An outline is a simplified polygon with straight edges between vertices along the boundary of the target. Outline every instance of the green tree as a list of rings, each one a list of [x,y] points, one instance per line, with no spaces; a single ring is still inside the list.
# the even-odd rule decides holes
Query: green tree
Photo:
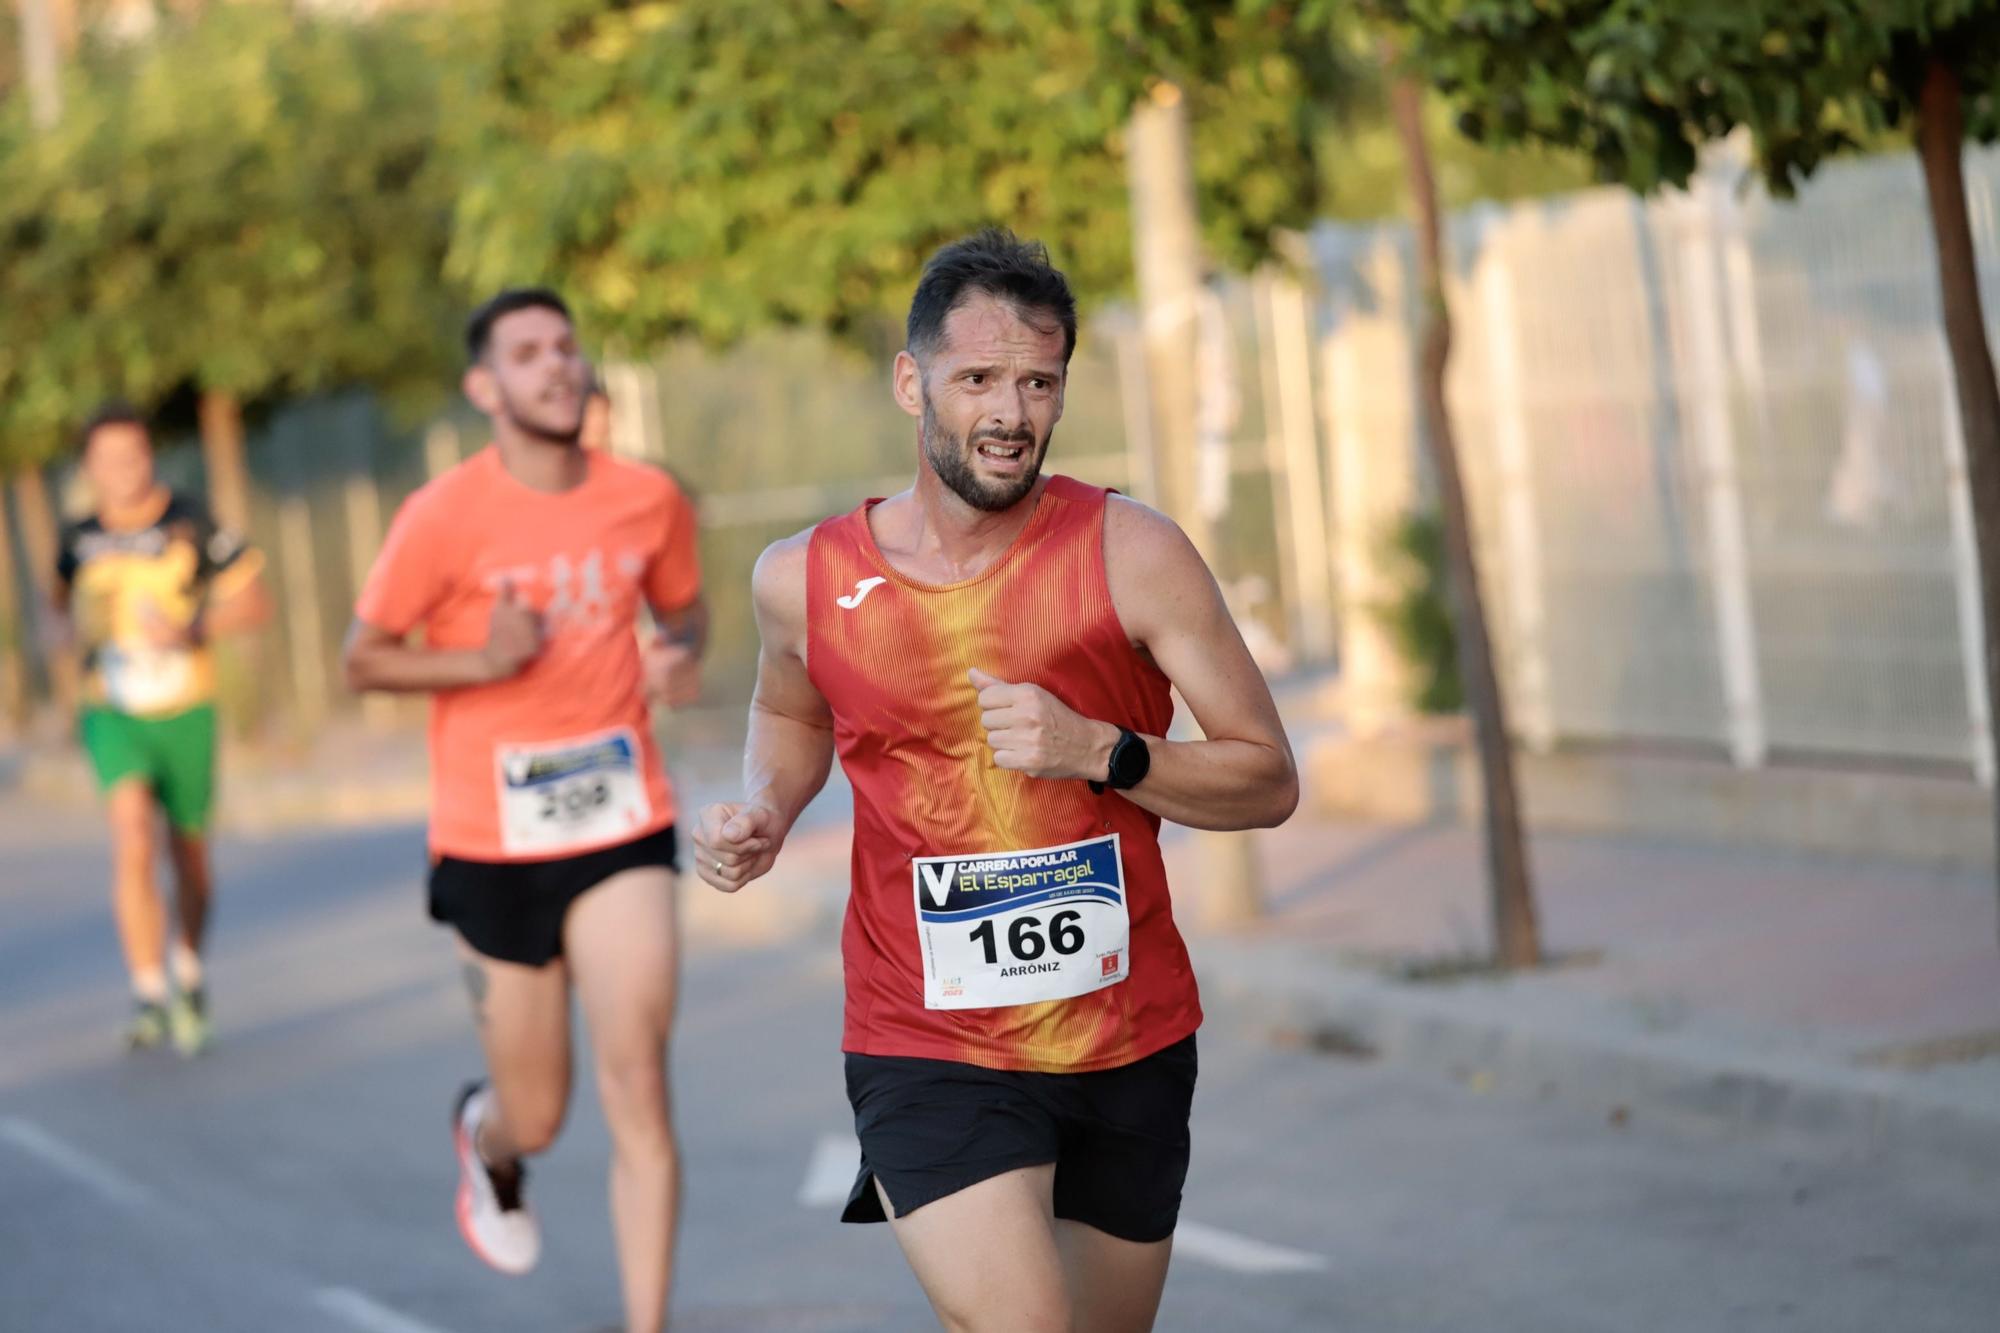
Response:
[[[1935,243],[1944,323],[1965,437],[1981,574],[1989,715],[2000,716],[2000,392],[1985,329],[1962,173],[1964,140],[1991,142],[2000,132],[2000,7],[1984,0],[1564,0],[1380,0],[1405,32],[1410,62],[1458,105],[1460,129],[1480,142],[1539,142],[1584,151],[1600,177],[1643,191],[1687,183],[1702,144],[1744,130],[1771,191],[1788,196],[1827,159],[1871,147],[1899,131],[1910,135],[1922,163]]]
[[[96,402],[115,393],[151,409],[184,387],[237,402],[362,382],[395,392],[434,382],[448,361],[453,307],[439,276],[449,236],[451,185],[437,165],[438,107],[432,63],[410,20],[358,25],[304,20],[265,6],[225,6],[187,23],[165,23],[151,41],[91,52],[70,78],[64,119],[46,135],[31,132],[19,96],[0,115],[0,397],[0,463],[47,459]]]
[[[900,307],[926,254],[942,241],[996,220],[1048,241],[1087,300],[1128,289],[1131,260],[1121,139],[1132,104],[1156,78],[1187,88],[1198,128],[1194,151],[1210,259],[1245,266],[1267,255],[1273,233],[1314,217],[1316,132],[1340,95],[1339,61],[1327,43],[1294,41],[1292,5],[1205,0],[1084,0],[995,6],[974,0],[874,0],[746,5],[723,0],[604,7],[581,0],[538,0],[492,10],[483,31],[463,39],[484,58],[457,90],[458,155],[466,178],[451,272],[476,290],[528,279],[555,280],[584,307],[586,323],[636,347],[688,332],[723,342],[762,326],[796,324],[843,331]]]

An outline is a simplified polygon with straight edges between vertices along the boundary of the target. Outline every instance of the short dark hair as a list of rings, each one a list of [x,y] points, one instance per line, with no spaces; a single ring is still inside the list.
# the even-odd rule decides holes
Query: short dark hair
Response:
[[[557,293],[545,287],[505,288],[471,312],[465,327],[465,345],[469,361],[475,363],[482,360],[489,347],[493,328],[502,317],[522,310],[539,308],[553,311],[574,324],[574,320],[567,305]]]
[[[1043,243],[1022,240],[1005,228],[990,227],[941,249],[927,262],[907,317],[906,346],[920,360],[928,359],[941,342],[945,320],[971,293],[985,293],[1011,303],[1018,313],[1045,312],[1059,320],[1064,334],[1064,362],[1066,366],[1076,344],[1076,301],[1064,274],[1053,266]]]
[[[79,448],[87,448],[95,434],[104,427],[115,425],[125,425],[137,428],[151,441],[151,430],[146,418],[130,403],[121,399],[111,399],[100,404],[83,423],[77,437]]]

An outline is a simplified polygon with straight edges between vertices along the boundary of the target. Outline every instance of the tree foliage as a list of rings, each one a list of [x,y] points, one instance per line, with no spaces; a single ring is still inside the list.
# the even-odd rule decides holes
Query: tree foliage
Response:
[[[1406,53],[1415,68],[1457,106],[1459,128],[1478,142],[1536,142],[1586,152],[1600,178],[1644,191],[1689,179],[1700,144],[1745,128],[1772,192],[1787,196],[1828,157],[1862,148],[1910,122],[1928,61],[1941,55],[1958,70],[1967,94],[1968,134],[1985,142],[2000,134],[2000,7],[1983,0],[1429,0],[1374,0],[1379,10],[1406,29]]]
[[[186,385],[251,399],[365,381],[391,390],[435,374],[449,352],[450,307],[439,273],[449,240],[450,188],[437,154],[438,102],[432,63],[408,23],[350,24],[304,20],[264,6],[228,6],[192,23],[165,23],[147,43],[92,51],[68,80],[66,116],[49,134],[33,133],[17,97],[0,120],[0,447],[17,460],[47,457],[97,400],[119,394],[151,407]]]
[[[1124,289],[1131,267],[1122,135],[1132,102],[1158,77],[1183,85],[1195,111],[1196,171],[1211,254],[1221,264],[1245,264],[1265,254],[1273,231],[1313,217],[1317,120],[1338,102],[1339,70],[1330,45],[1295,41],[1292,6],[1263,0],[1091,0],[993,5],[973,0],[845,0],[841,3],[666,0],[610,8],[577,0],[536,0],[495,9],[481,38],[488,60],[459,90],[460,157],[467,171],[452,272],[475,289],[532,278],[561,281],[605,329],[637,346],[688,331],[722,342],[763,324],[798,324],[838,329],[901,304],[925,255],[941,241],[994,221],[1047,240],[1087,300]]]

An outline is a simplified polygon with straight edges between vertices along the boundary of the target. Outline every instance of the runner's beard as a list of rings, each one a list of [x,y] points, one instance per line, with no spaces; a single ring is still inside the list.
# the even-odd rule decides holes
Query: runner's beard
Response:
[[[504,387],[499,387],[499,394],[503,411],[510,423],[523,433],[541,442],[560,446],[573,447],[580,443],[588,402],[587,396],[579,395],[573,424],[566,428],[559,428],[537,420],[522,409]]]
[[[964,437],[946,430],[937,419],[930,397],[926,390],[921,425],[922,451],[932,470],[951,491],[973,508],[990,513],[1002,512],[1015,506],[1034,489],[1049,439],[1034,440],[1030,432],[1016,437],[1003,437],[989,433],[979,435],[969,447]],[[1017,479],[992,483],[980,477],[974,467],[977,444],[985,439],[1008,446],[1021,445],[1028,450],[1029,465]]]

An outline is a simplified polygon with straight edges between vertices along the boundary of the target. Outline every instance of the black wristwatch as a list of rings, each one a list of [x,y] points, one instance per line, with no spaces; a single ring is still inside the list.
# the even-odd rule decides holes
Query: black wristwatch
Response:
[[[1103,783],[1092,779],[1089,784],[1093,792],[1101,794],[1108,789],[1124,791],[1137,786],[1148,775],[1150,767],[1150,751],[1143,738],[1129,729],[1120,728],[1120,735],[1110,754],[1107,778]]]

